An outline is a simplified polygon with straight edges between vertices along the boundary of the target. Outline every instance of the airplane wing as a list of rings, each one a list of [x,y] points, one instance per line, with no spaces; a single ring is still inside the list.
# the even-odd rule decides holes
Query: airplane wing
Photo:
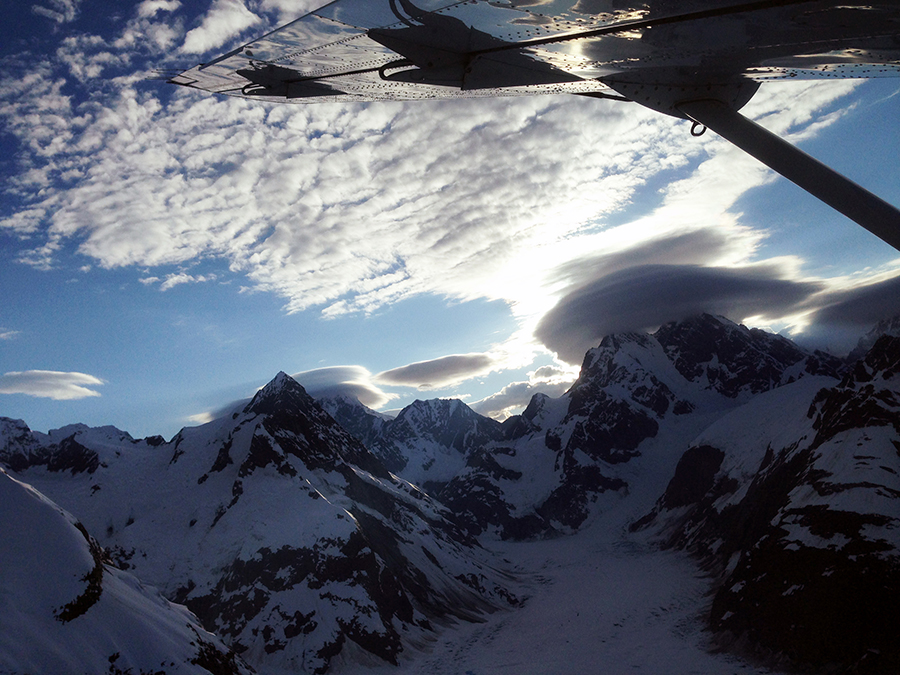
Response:
[[[629,100],[669,115],[694,121],[695,136],[710,128],[900,251],[900,211],[737,113],[764,81],[782,79],[891,77],[900,75],[900,0],[860,2],[832,0],[366,0],[336,0],[219,58],[176,75],[169,82],[220,94],[279,102],[403,100],[564,93]]]
[[[285,102],[399,100],[553,93],[609,94],[617,83],[648,85],[718,84],[788,78],[878,77],[900,75],[900,9],[897,2],[844,3],[803,0],[761,0],[746,2],[723,0],[431,0],[336,0],[227,54],[171,78],[171,82],[216,93]]]

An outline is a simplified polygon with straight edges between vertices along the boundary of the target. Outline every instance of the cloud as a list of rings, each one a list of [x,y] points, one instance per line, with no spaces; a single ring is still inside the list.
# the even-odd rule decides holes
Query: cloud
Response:
[[[573,382],[575,378],[572,371],[554,366],[541,366],[531,374],[532,380],[543,382],[560,381],[569,382]]]
[[[170,289],[177,285],[188,283],[200,283],[216,279],[216,275],[199,275],[195,276],[184,273],[174,273],[167,276],[160,286],[160,291],[165,291]]]
[[[900,276],[895,276],[878,282],[826,294],[821,298],[822,308],[815,312],[812,320],[819,324],[833,324],[865,328],[870,327],[882,319],[888,319],[900,315]]]
[[[385,392],[372,382],[371,372],[360,366],[336,366],[311,370],[298,373],[291,376],[302,385],[311,396],[320,398],[345,395],[356,398],[364,405],[371,408],[378,408],[398,397],[394,394]]]
[[[746,248],[752,246],[757,235],[751,233],[737,233],[712,229],[697,230],[666,235],[619,250],[586,257],[578,257],[566,262],[551,272],[551,279],[557,283],[564,283],[568,286],[577,286],[620,271],[640,266],[661,264],[684,265],[708,263],[730,255],[736,244]],[[749,238],[741,242],[741,234]]]
[[[203,18],[199,26],[187,32],[180,50],[184,54],[200,54],[222,46],[231,38],[261,21],[259,17],[248,9],[241,0],[214,0],[213,5]]]
[[[321,7],[326,4],[326,0],[261,0],[260,5],[260,9],[264,11],[276,11],[278,16],[276,24],[280,25],[285,24]]]
[[[375,377],[377,381],[387,384],[415,387],[421,389],[437,389],[486,373],[495,367],[497,363],[494,356],[484,353],[450,355],[431,360],[414,363],[382,372]]]
[[[4,329],[5,328],[0,327],[0,340],[10,340],[14,339],[21,334],[21,331]]]
[[[480,414],[502,420],[521,411],[530,401],[535,394],[541,393],[553,398],[561,397],[569,388],[572,383],[536,383],[523,381],[509,384],[500,391],[470,405],[473,410]]]
[[[35,397],[48,398],[56,400],[74,400],[89,397],[99,397],[100,393],[87,387],[102,385],[104,381],[96,377],[78,372],[64,372],[40,370],[9,372],[0,377],[0,394],[23,394]]]
[[[798,328],[792,338],[810,348],[820,348],[835,354],[845,354],[856,346],[860,338],[882,320],[894,318],[900,314],[900,276],[895,268],[873,275],[875,279],[850,280],[851,286],[832,287],[816,295],[810,302],[811,311],[803,317]]]
[[[174,12],[182,6],[180,0],[143,0],[139,5],[137,9],[137,15],[141,18],[151,18],[162,12]]]
[[[739,268],[718,268],[693,265],[642,265],[615,272],[568,292],[557,305],[540,320],[535,335],[547,347],[568,363],[580,363],[586,351],[597,344],[605,335],[617,332],[651,329],[669,321],[680,320],[702,312],[713,312],[740,320],[748,316],[777,317],[797,311],[822,286],[813,282],[795,281],[779,277],[780,270],[771,265]]]
[[[643,109],[589,99],[550,97],[357,105],[271,106],[180,91],[165,105],[150,91],[124,87],[98,105],[76,111],[49,71],[29,68],[29,86],[11,80],[5,87],[9,128],[40,162],[13,181],[28,203],[1,221],[0,226],[32,234],[30,257],[37,263],[52,259],[62,242],[74,239],[80,252],[106,268],[180,264],[206,257],[222,258],[254,288],[283,296],[288,312],[319,306],[329,316],[358,311],[368,312],[418,294],[435,293],[454,299],[502,299],[525,311],[545,299],[544,273],[567,258],[611,250],[685,229],[721,231],[707,242],[727,264],[751,254],[759,235],[749,235],[723,214],[746,189],[767,179],[765,170],[720,143],[699,144],[677,122]],[[618,228],[604,227],[604,219],[627,205],[638,190],[662,171],[684,171],[687,178],[674,182],[655,216]],[[807,86],[797,99],[818,106],[826,99]],[[709,150],[713,158],[689,170]],[[64,172],[73,177],[62,187],[58,181]]]
[[[159,290],[164,292],[178,285],[193,283],[200,283],[217,280],[217,275],[213,274],[205,275],[192,275],[182,272],[168,274],[164,279],[154,276],[144,277],[137,280],[147,286],[160,282]]]
[[[501,390],[474,403],[470,407],[478,413],[502,420],[511,415],[519,413],[531,400],[534,395],[540,393],[556,399],[561,396],[571,387],[577,377],[576,370],[550,366],[543,366],[528,374],[528,381],[515,382],[505,386]]]
[[[46,0],[46,4],[36,4],[32,5],[32,11],[37,14],[44,16],[53,20],[60,24],[73,22],[77,16],[79,7],[81,0]]]

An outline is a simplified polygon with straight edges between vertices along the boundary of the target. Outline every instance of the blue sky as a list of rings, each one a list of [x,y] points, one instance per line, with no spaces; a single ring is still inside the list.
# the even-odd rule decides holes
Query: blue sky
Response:
[[[151,79],[156,71],[189,68],[301,13],[306,4],[281,0],[148,0],[126,4],[86,0],[39,0],[14,4],[2,29],[0,72],[0,290],[0,415],[21,418],[40,431],[70,423],[113,424],[137,436],[173,433],[252,393],[282,369],[314,390],[344,390],[379,410],[397,409],[417,398],[457,396],[487,415],[514,412],[537,391],[559,396],[573,381],[584,352],[609,331],[647,329],[703,310],[782,332],[804,343],[846,352],[876,320],[898,314],[899,253],[719,139],[690,137],[688,124],[627,104],[569,97],[369,104],[278,106],[205,96]],[[892,203],[899,204],[900,80],[765,83],[744,112]]]

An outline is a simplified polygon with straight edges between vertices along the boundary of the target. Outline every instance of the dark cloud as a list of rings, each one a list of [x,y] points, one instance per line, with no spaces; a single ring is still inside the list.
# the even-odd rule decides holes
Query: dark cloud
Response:
[[[680,265],[699,264],[717,258],[734,247],[733,235],[729,235],[722,231],[708,228],[652,240],[622,251],[603,255],[577,259],[566,263],[557,268],[552,276],[554,281],[567,283],[571,286],[578,286],[616,272],[640,266],[657,264]]]
[[[608,334],[622,331],[651,329],[666,322],[683,319],[703,311],[739,318],[751,315],[777,316],[789,313],[820,289],[820,284],[779,279],[775,267],[760,266],[749,268],[719,268],[690,265],[643,265],[608,274],[569,292],[538,324],[535,335],[542,343],[569,363],[580,363],[586,351]]]
[[[814,299],[820,308],[810,316],[810,323],[796,339],[803,347],[823,349],[838,355],[845,354],[857,346],[859,339],[879,322],[900,315],[900,276],[883,281],[838,292],[824,293]]]
[[[884,281],[828,295],[822,308],[813,315],[813,322],[819,324],[850,325],[863,328],[868,327],[883,319],[889,319],[900,314],[900,275]]]
[[[554,366],[547,365],[539,367],[532,375],[532,380],[553,380],[561,378],[566,379],[570,372]]]
[[[435,359],[411,364],[382,372],[376,376],[377,381],[389,384],[407,386],[413,386],[425,389],[435,388],[473,376],[489,370],[494,363],[494,359],[490,355],[482,353],[450,355]]]

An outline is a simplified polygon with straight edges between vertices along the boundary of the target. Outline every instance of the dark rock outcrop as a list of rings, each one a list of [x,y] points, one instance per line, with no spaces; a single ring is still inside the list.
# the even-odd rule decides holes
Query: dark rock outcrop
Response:
[[[900,635],[893,620],[900,598],[900,395],[900,338],[886,336],[879,339],[838,385],[820,390],[810,403],[784,398],[773,401],[783,416],[786,403],[794,409],[794,442],[744,450],[745,457],[762,457],[753,467],[734,450],[730,454],[709,444],[692,448],[683,456],[675,475],[653,512],[636,524],[636,528],[651,527],[670,545],[685,548],[699,556],[718,578],[708,621],[724,644],[740,644],[760,655],[797,666],[845,673],[887,673],[900,671]],[[739,417],[722,433],[722,447],[733,446],[726,434],[741,426]],[[759,424],[749,413],[744,425]]]

